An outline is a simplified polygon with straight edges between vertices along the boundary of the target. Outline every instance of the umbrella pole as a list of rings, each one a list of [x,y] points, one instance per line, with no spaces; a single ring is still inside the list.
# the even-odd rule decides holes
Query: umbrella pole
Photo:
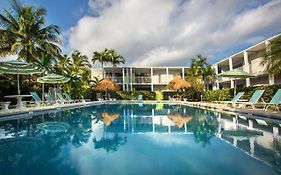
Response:
[[[18,95],[20,95],[20,88],[19,75],[18,68],[19,68],[17,64],[17,85]]]
[[[42,100],[44,103],[44,82],[42,85]]]
[[[20,85],[19,78],[19,74],[17,72],[17,83],[18,95],[20,95]]]

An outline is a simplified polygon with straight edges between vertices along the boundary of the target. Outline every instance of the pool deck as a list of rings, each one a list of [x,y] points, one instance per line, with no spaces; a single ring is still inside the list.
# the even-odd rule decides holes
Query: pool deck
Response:
[[[49,106],[32,107],[28,108],[18,109],[12,109],[4,111],[5,110],[0,110],[0,121],[2,120],[19,118],[32,117],[32,115],[43,114],[47,112],[49,112],[68,109],[72,109],[81,107],[85,107],[94,105],[107,104],[122,103],[120,104],[135,103],[161,103],[178,104],[196,107],[203,108],[211,110],[214,110],[218,112],[221,112],[233,114],[240,114],[257,116],[270,118],[275,119],[281,119],[281,113],[276,111],[265,111],[261,109],[254,109],[244,108],[246,109],[238,108],[234,108],[223,104],[219,104],[204,102],[198,102],[176,101],[158,101],[146,100],[142,101],[134,100],[122,100],[118,101],[98,101],[84,102],[68,104],[57,104]]]

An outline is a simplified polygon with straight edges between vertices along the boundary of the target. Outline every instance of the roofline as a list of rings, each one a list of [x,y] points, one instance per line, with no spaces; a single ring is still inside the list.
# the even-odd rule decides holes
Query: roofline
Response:
[[[281,33],[280,33],[276,35],[274,35],[274,36],[264,40],[258,43],[243,50],[231,55],[231,56],[225,58],[220,61],[213,64],[213,65],[216,64],[223,62],[227,60],[231,57],[233,57],[239,54],[243,53],[243,52],[258,46],[259,45],[266,42],[266,41],[270,41],[280,36],[281,36]]]
[[[165,69],[166,68],[174,68],[178,69],[183,68],[191,68],[187,66],[179,66],[178,67],[176,66],[171,67],[169,66],[158,67],[160,66],[156,67],[150,67],[152,66],[146,67],[141,67],[127,66],[124,66],[120,67],[114,67],[117,68],[130,68],[145,69],[158,68],[162,69],[161,68]],[[108,66],[110,67],[104,67],[104,69],[110,69],[113,67]]]

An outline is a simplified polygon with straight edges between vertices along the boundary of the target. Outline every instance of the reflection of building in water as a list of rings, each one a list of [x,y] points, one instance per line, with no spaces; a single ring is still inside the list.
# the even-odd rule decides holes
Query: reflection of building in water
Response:
[[[217,122],[215,135],[223,141],[228,143],[244,152],[250,156],[274,167],[281,172],[281,145],[280,126],[272,121],[267,121],[259,119],[250,119],[243,116],[236,116],[232,117],[219,114],[214,114],[218,118],[213,117]],[[207,123],[197,123],[192,120],[199,116],[193,116],[193,118],[190,122],[187,121],[182,128],[178,127],[167,115],[157,113],[154,108],[152,109],[150,115],[136,115],[133,110],[124,110],[118,120],[113,121],[111,125],[107,127],[104,126],[103,131],[106,133],[107,137],[114,138],[114,134],[118,133],[119,135],[124,136],[127,134],[151,134],[155,133],[160,134],[190,134],[194,133],[196,128],[200,129],[202,127],[197,127],[194,125],[202,125]],[[206,116],[211,114],[207,113]]]
[[[218,114],[218,119],[220,122],[219,128],[217,133],[218,137],[227,142],[238,148],[247,154],[267,164],[276,168],[281,173],[281,139],[280,132],[279,134],[280,129],[277,124],[272,124],[272,121],[267,121],[259,119],[250,119],[243,116],[236,116],[231,119],[229,118],[222,118],[221,114]],[[230,131],[233,133],[229,134],[229,132]]]

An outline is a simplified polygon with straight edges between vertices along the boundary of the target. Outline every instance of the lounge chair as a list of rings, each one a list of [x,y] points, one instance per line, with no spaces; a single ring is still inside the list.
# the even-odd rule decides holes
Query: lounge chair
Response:
[[[279,111],[280,111],[278,107],[279,104],[280,106],[281,102],[281,89],[278,89],[278,90],[272,98],[270,102],[269,103],[265,103],[264,110],[266,111],[268,108],[269,107],[272,105],[273,106]]]
[[[97,92],[96,97],[98,101],[103,101],[105,99],[102,98],[100,93],[98,93]]]
[[[217,103],[232,104],[233,108],[235,106],[239,99],[243,96],[245,92],[238,92],[233,98],[231,101],[214,101]]]
[[[55,101],[51,96],[49,93],[45,93],[45,97],[48,104],[54,104],[55,102]]]
[[[250,105],[254,110],[255,108],[255,106],[263,94],[265,90],[255,90],[255,91],[252,96],[248,102],[238,102],[238,104],[241,104],[244,109],[247,105]]]
[[[40,105],[44,104],[44,103],[36,92],[30,92],[30,93],[32,97],[35,101],[36,106],[40,106]]]
[[[56,94],[58,98],[57,102],[62,103],[60,104],[64,104],[66,101],[62,95],[61,93],[56,93]]]
[[[143,95],[138,95],[137,100],[143,100]]]
[[[68,103],[72,103],[79,102],[79,100],[73,100],[70,96],[69,94],[65,93],[64,94],[65,98],[66,96],[65,100],[66,99]]]

